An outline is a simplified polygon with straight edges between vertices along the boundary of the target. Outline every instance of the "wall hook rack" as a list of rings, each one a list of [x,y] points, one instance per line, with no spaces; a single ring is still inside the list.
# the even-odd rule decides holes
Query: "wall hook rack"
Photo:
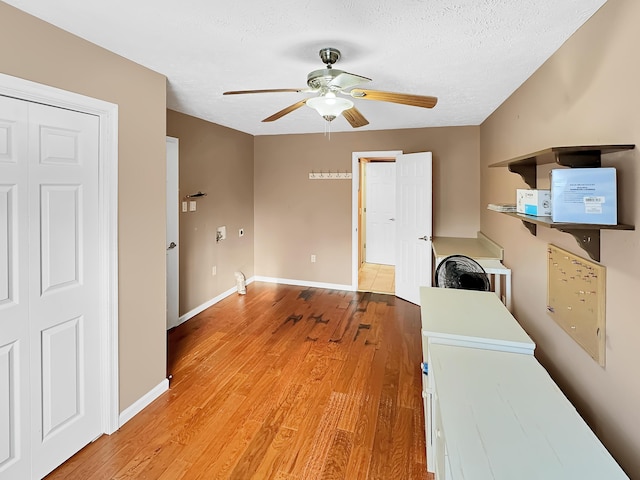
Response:
[[[352,179],[352,172],[341,172],[337,171],[337,172],[328,171],[322,172],[324,171],[317,172],[313,171],[309,173],[309,179],[314,180],[348,180]]]

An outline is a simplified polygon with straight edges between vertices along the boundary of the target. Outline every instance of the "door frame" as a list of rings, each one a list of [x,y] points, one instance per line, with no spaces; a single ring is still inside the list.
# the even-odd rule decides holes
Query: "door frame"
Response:
[[[351,286],[354,291],[358,291],[358,271],[359,267],[358,262],[359,240],[358,221],[358,206],[360,182],[360,174],[359,163],[361,158],[394,158],[403,153],[401,150],[394,150],[390,151],[374,151],[352,152],[352,282]]]
[[[99,160],[98,178],[99,190],[99,275],[100,371],[101,425],[102,432],[108,434],[115,432],[119,427],[118,301],[118,111],[118,106],[112,103],[0,73],[0,95],[94,115],[100,117]]]

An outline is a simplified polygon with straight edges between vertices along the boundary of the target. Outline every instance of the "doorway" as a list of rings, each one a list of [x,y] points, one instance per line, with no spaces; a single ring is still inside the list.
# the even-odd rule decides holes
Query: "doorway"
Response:
[[[361,157],[360,162],[359,203],[361,207],[359,211],[360,220],[359,239],[359,247],[360,255],[358,271],[358,290],[386,294],[395,294],[395,206],[396,196],[395,157]]]
[[[418,152],[404,155],[401,151],[376,151],[374,152],[352,152],[352,289],[359,290],[359,271],[365,258],[362,240],[366,224],[363,219],[364,207],[363,191],[365,190],[362,179],[365,173],[363,159],[380,158],[395,158],[396,178],[396,202],[395,229],[396,233],[395,248],[396,257],[394,279],[395,288],[394,295],[415,304],[420,304],[419,295],[420,286],[431,285],[431,269],[432,211],[432,152]]]

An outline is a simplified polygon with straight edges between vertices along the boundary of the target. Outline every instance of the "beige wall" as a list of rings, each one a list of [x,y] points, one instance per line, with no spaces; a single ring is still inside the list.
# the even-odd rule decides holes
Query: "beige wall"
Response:
[[[254,242],[253,191],[253,136],[180,113],[167,110],[167,135],[179,138],[179,178],[180,200],[184,201],[186,195],[199,191],[206,192],[208,196],[197,199],[197,208],[195,212],[180,213],[180,315],[189,312],[236,285],[234,271],[242,271],[247,278],[252,277],[254,268],[253,247]],[[216,228],[225,225],[227,230],[227,239],[216,243]],[[244,228],[244,237],[239,237],[239,228]],[[217,268],[217,276],[212,276],[212,266]]]
[[[262,276],[346,285],[351,285],[351,214],[351,182],[342,180],[320,181],[307,179],[311,171],[351,171],[352,152],[401,150],[405,153],[433,151],[433,174],[434,234],[442,236],[459,236],[474,237],[479,227],[478,201],[479,197],[479,127],[448,127],[383,131],[332,133],[330,138],[322,134],[259,136],[255,138],[255,274]],[[317,263],[310,264],[310,254],[317,254]]]
[[[165,115],[166,81],[164,76],[144,68],[0,2],[0,43],[7,47],[0,50],[0,68],[3,73],[119,104],[119,274],[120,410],[123,410],[162,381],[166,377],[165,278]]]
[[[562,331],[546,313],[546,244],[552,243],[587,257],[571,236],[539,227],[537,237],[530,235],[520,222],[482,208],[489,202],[515,201],[515,188],[526,188],[519,176],[502,169],[486,168],[490,164],[553,146],[591,144],[640,143],[640,66],[637,61],[637,48],[640,43],[640,3],[634,0],[609,0],[599,12],[582,28],[481,126],[481,229],[505,248],[505,262],[513,271],[513,294],[516,316],[538,344],[537,355],[630,476],[640,480],[640,376],[637,369],[640,364],[640,323],[634,297],[640,292],[640,211],[637,207],[640,193],[640,154],[638,150],[604,157],[604,165],[618,167],[619,185],[619,221],[636,225],[638,230],[631,232],[602,231],[601,263],[607,268],[606,301],[606,367],[602,368]],[[540,184],[548,186],[547,169],[539,169]]]

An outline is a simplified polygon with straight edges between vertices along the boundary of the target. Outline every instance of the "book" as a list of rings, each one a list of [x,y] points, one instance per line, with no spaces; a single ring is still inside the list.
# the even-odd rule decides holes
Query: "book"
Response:
[[[491,203],[486,207],[490,210],[496,211],[499,212],[516,212],[516,205],[514,204],[498,203],[499,204]]]

